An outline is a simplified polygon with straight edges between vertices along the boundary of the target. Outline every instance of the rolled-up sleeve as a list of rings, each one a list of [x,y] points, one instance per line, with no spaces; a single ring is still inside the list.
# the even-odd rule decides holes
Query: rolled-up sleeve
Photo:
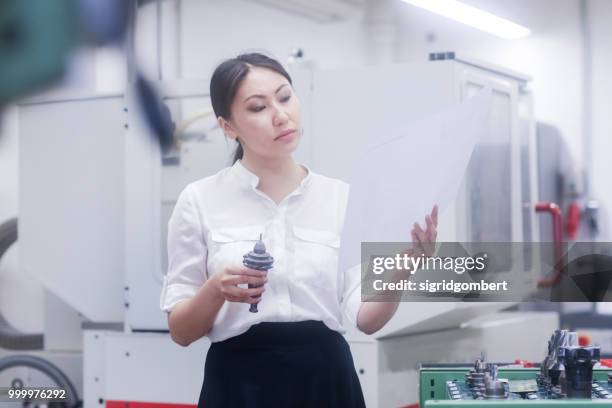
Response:
[[[168,253],[168,269],[163,284],[160,299],[160,307],[163,311],[170,312],[175,305],[181,301],[193,297],[197,291],[207,279],[206,263],[207,257],[207,250],[203,234],[204,228],[199,212],[195,206],[190,185],[183,190],[178,199],[168,223],[167,249]]]
[[[343,282],[341,300],[341,313],[353,326],[357,327],[357,317],[361,303],[361,264],[357,264],[339,273],[343,274],[341,282]],[[341,234],[344,226],[346,213],[350,191],[350,187],[347,183],[341,182],[339,190],[338,205],[339,234]]]
[[[357,327],[357,317],[361,303],[361,264],[356,264],[356,265],[348,269],[344,273],[344,285],[341,305],[343,314],[353,326]]]

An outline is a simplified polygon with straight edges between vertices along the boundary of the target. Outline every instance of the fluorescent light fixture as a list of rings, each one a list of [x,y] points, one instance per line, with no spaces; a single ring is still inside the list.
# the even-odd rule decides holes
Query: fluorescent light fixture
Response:
[[[517,39],[530,35],[530,30],[525,27],[477,8],[460,2],[456,0],[401,0],[407,3],[454,20],[472,27],[506,39]]]

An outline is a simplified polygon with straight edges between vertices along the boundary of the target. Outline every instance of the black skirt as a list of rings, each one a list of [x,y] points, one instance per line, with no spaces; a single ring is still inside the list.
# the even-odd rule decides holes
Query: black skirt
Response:
[[[295,407],[322,408],[341,408],[366,407],[348,344],[341,334],[330,329],[320,321],[303,321],[301,322],[277,323],[267,322],[256,324],[243,334],[211,345],[206,358],[204,380],[197,408],[291,408]]]

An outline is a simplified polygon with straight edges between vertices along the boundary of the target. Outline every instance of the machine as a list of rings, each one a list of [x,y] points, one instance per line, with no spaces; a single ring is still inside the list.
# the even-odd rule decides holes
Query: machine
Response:
[[[428,365],[420,368],[420,407],[462,407],[471,406],[487,408],[508,406],[534,408],[545,406],[574,407],[609,406],[612,399],[612,373],[609,360],[600,360],[600,348],[596,346],[579,346],[577,333],[564,330],[555,330],[548,343],[548,349],[544,359],[536,368],[532,363],[514,364],[495,364],[477,360],[471,368],[457,364],[444,366]]]
[[[164,152],[146,125],[136,88],[115,94],[64,94],[27,100],[19,104],[20,192],[19,243],[22,269],[36,277],[46,288],[53,313],[47,313],[44,349],[37,354],[50,359],[60,351],[70,354],[70,370],[55,362],[71,376],[85,408],[114,408],[138,401],[144,408],[160,402],[170,406],[195,405],[202,380],[207,338],[182,349],[168,336],[166,316],[159,309],[159,297],[167,263],[165,251],[166,224],[180,191],[190,182],[213,173],[228,165],[234,145],[223,136],[211,115],[207,81],[180,81],[154,82],[176,125],[174,147]],[[440,240],[459,241],[523,242],[539,237],[533,206],[538,191],[534,175],[535,149],[529,77],[450,53],[427,62],[342,70],[322,70],[298,63],[290,68],[303,109],[304,137],[295,158],[322,174],[347,180],[360,135],[372,140],[462,101],[486,86],[494,91],[487,139],[478,142],[456,201],[440,217]],[[350,329],[347,334],[368,407],[403,406],[418,401],[416,360],[434,362],[446,358],[437,351],[450,349],[461,335],[470,339],[466,360],[486,351],[490,356],[504,351],[500,341],[508,328],[530,324],[530,337],[544,336],[558,326],[558,315],[549,313],[533,315],[498,313],[509,304],[489,303],[403,303],[391,322],[372,337]],[[515,353],[531,359],[531,340],[523,337],[513,345]],[[535,253],[509,259],[530,270]],[[433,347],[415,352],[424,341]],[[395,359],[400,350],[413,357]]]

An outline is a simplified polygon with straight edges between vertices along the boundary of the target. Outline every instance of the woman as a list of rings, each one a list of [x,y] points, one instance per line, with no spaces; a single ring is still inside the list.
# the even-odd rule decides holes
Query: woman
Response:
[[[213,342],[206,356],[204,381],[198,407],[364,407],[364,400],[348,345],[343,336],[343,315],[363,332],[370,334],[381,328],[394,314],[398,303],[360,303],[360,268],[337,272],[339,240],[348,196],[348,184],[317,174],[293,160],[292,155],[302,135],[299,101],[294,93],[290,76],[278,62],[255,52],[227,60],[217,67],[211,79],[210,92],[214,112],[225,134],[239,143],[233,165],[213,175],[190,184],[182,192],[169,222],[168,243],[169,268],[161,300],[163,310],[167,311],[171,338],[184,347],[206,335]],[[243,266],[243,256],[252,250],[261,233],[274,263],[268,273]],[[435,243],[437,211],[436,207],[426,218],[426,231],[415,223],[411,238],[424,251]],[[258,304],[258,313],[249,312],[249,304]]]

